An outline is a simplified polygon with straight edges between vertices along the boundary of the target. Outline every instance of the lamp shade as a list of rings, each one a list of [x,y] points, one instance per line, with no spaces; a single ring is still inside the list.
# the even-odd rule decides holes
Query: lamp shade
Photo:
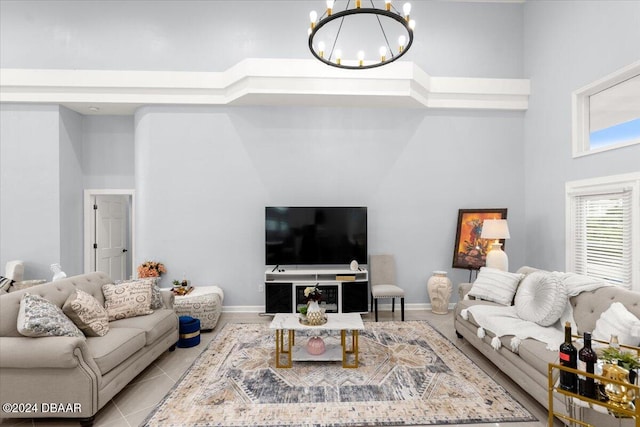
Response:
[[[481,234],[481,238],[486,239],[506,239],[510,238],[509,228],[508,227],[507,220],[503,219],[488,219],[483,221],[482,231]]]

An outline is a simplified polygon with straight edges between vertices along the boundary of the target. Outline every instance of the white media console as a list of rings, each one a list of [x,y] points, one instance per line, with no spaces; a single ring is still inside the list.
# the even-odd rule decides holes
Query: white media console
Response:
[[[348,269],[331,268],[323,269],[300,269],[283,267],[285,268],[267,269],[265,273],[265,313],[295,313],[299,307],[305,303],[304,292],[305,287],[318,285],[324,295],[320,305],[329,313],[346,313],[350,312],[363,313],[368,312],[369,283],[368,271],[362,267],[355,271]]]

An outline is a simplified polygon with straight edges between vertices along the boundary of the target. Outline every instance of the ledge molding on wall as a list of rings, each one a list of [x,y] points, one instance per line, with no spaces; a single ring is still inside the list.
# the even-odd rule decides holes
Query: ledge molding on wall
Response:
[[[146,105],[214,105],[356,107],[464,109],[485,110],[509,110],[522,111],[527,109],[530,86],[529,79],[511,79],[440,77],[430,76],[413,63],[399,61],[380,68],[361,70],[344,70],[327,66],[313,59],[266,59],[250,58],[222,72],[150,71],[120,70],[7,69],[0,69],[0,103],[58,103],[82,114],[103,114],[132,115],[137,108]]]

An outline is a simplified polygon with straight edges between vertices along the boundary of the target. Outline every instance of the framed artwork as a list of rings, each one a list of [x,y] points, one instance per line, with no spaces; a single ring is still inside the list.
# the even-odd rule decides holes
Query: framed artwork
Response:
[[[507,219],[507,208],[501,208],[499,209],[459,209],[452,267],[457,268],[473,270],[477,270],[485,266],[486,254],[490,248],[491,240],[480,238],[484,220],[489,219]],[[504,246],[505,242],[504,239],[500,241]]]

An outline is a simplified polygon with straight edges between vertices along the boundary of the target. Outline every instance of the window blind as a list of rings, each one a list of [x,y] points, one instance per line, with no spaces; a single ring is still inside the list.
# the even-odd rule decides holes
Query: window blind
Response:
[[[612,194],[578,195],[573,197],[574,211],[575,263],[575,272],[604,280],[610,283],[631,288],[632,272],[632,219],[631,215],[632,193],[631,189],[627,189]]]

